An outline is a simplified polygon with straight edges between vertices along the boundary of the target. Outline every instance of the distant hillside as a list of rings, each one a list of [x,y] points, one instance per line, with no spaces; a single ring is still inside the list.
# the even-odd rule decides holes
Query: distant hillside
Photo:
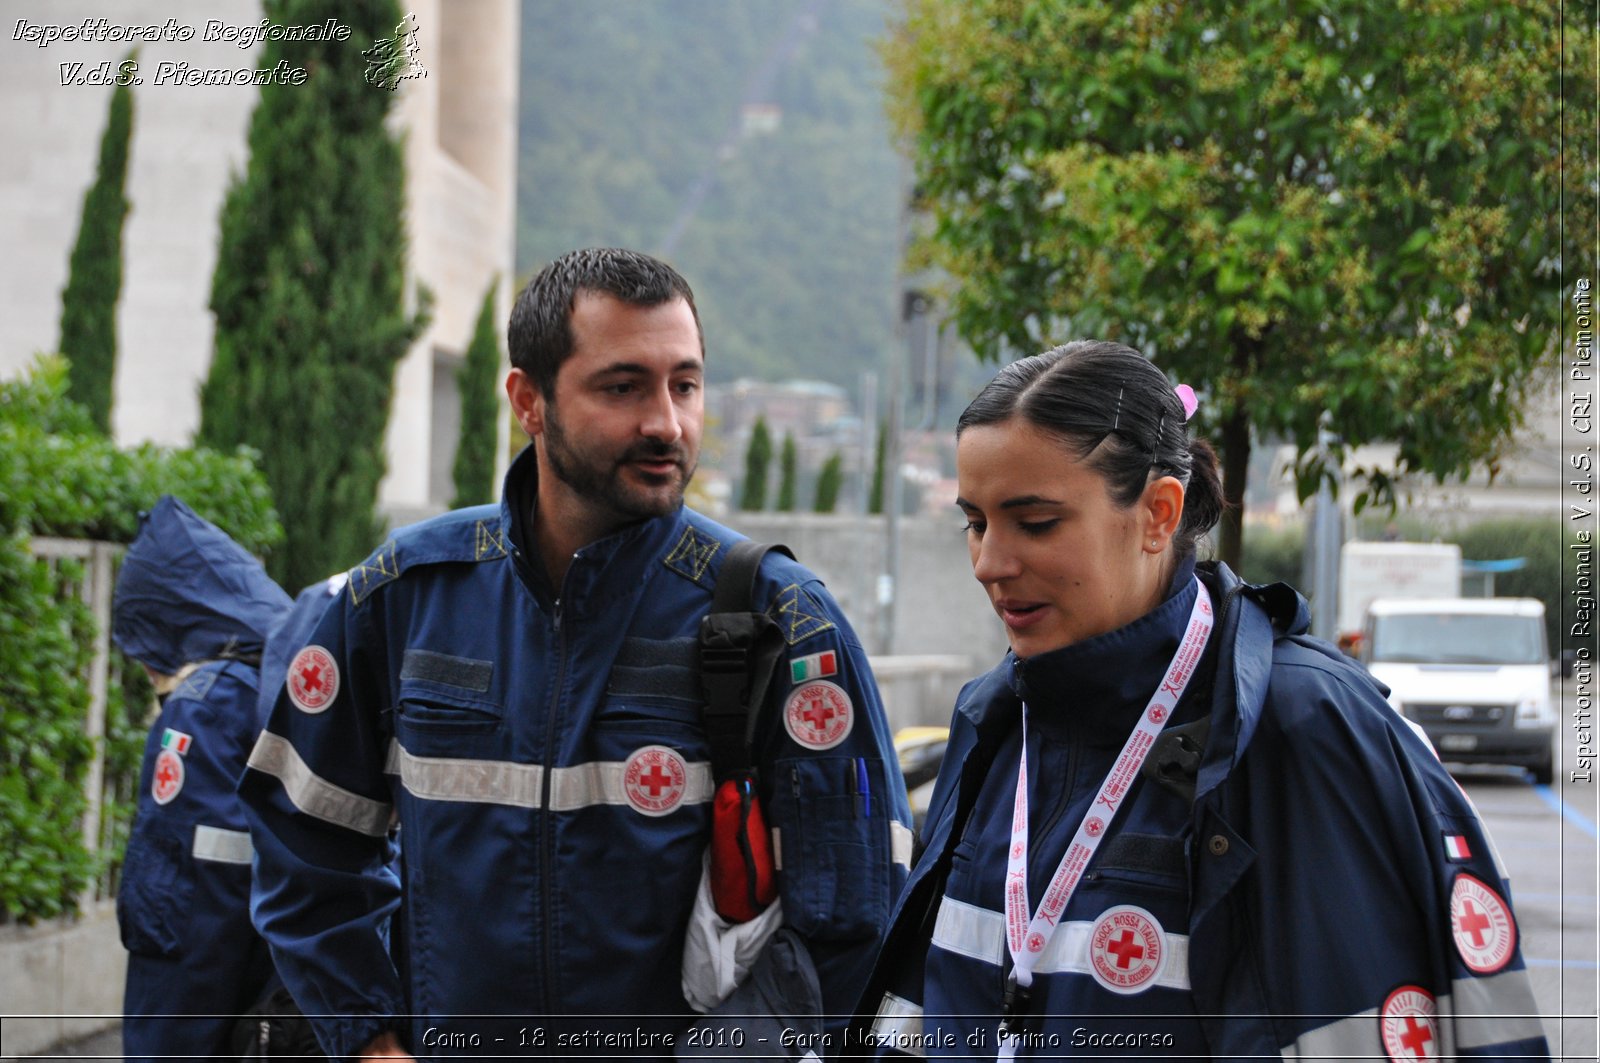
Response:
[[[605,3],[524,0],[516,263],[524,277],[563,251],[579,246],[620,245],[664,253],[694,285],[708,342],[708,372],[712,379],[816,377],[854,389],[861,369],[877,369],[892,336],[898,172],[881,100],[882,71],[872,44],[883,32],[888,5],[880,0],[635,0]],[[776,129],[759,131],[777,113]]]

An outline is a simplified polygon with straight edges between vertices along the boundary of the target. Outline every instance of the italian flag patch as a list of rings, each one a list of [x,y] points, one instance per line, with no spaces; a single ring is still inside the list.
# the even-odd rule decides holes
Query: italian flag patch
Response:
[[[796,684],[837,674],[837,656],[835,651],[828,651],[790,660],[792,682]]]
[[[161,742],[162,749],[169,749],[180,755],[186,755],[192,743],[192,737],[188,734],[167,727],[164,732]]]
[[[1444,839],[1448,858],[1455,861],[1471,860],[1471,853],[1465,836],[1445,834]]]

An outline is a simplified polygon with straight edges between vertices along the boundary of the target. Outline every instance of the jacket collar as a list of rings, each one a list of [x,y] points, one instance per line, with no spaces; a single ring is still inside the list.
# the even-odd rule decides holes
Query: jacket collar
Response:
[[[1119,743],[1125,740],[1140,710],[1158,682],[1180,640],[1193,603],[1195,563],[1190,558],[1176,569],[1164,602],[1153,611],[1123,627],[1050,652],[1023,659],[1008,651],[1002,665],[981,680],[956,707],[977,730],[981,741],[998,740],[1014,725],[1024,699],[1030,703],[1030,719],[1048,729],[1066,728],[1065,737],[1082,737],[1093,742]],[[1080,711],[1080,707],[1116,706],[1116,711]]]
[[[1063,740],[1115,747],[1126,740],[1176,652],[1188,622],[1195,599],[1194,562],[1192,558],[1179,565],[1169,585],[1165,600],[1149,613],[1117,629],[1065,647],[1025,659],[1008,655],[1011,691],[1029,706],[1029,725]]]
[[[657,570],[662,557],[680,537],[686,521],[683,506],[663,516],[640,521],[582,547],[575,554],[561,588],[553,587],[534,543],[533,528],[538,480],[535,448],[531,443],[516,457],[506,475],[501,504],[501,520],[508,532],[519,573],[541,601],[553,606],[559,600],[563,611],[580,616],[595,616],[620,599],[630,599]]]
[[[1197,780],[1196,801],[1220,785],[1248,748],[1261,715],[1270,678],[1274,638],[1283,635],[1303,635],[1309,628],[1309,610],[1303,597],[1285,584],[1257,585],[1245,584],[1221,562],[1208,562],[1199,566],[1199,574],[1212,592],[1220,622],[1214,637],[1221,648],[1213,690],[1212,730]]]

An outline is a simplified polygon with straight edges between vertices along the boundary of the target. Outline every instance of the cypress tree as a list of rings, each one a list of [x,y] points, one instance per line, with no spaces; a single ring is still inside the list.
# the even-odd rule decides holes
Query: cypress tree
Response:
[[[266,0],[263,15],[275,25],[310,25],[335,16],[353,32],[343,41],[266,41],[260,68],[283,62],[310,72],[304,83],[262,85],[249,130],[250,162],[226,194],[210,306],[216,318],[215,357],[201,396],[199,443],[224,450],[245,443],[257,449],[287,534],[285,548],[272,556],[272,574],[286,587],[302,586],[361,560],[379,540],[376,494],[385,469],[384,440],[395,369],[425,322],[426,308],[413,314],[406,308],[403,158],[400,145],[383,124],[396,96],[366,81],[364,51],[395,36],[401,13],[393,0],[335,4],[327,0]]]
[[[112,93],[94,180],[86,192],[77,240],[71,255],[68,280],[62,296],[59,349],[70,361],[69,397],[84,406],[102,432],[110,433],[116,349],[116,309],[122,282],[122,231],[130,205],[124,193],[133,113],[131,90],[127,84],[117,84]],[[127,61],[133,60],[137,52],[130,52]]]
[[[461,428],[453,470],[455,493],[452,508],[491,502],[495,496],[494,472],[499,408],[496,390],[500,360],[500,351],[495,323],[495,298],[497,282],[492,280],[484,298],[472,338],[457,376],[461,410]]]
[[[868,502],[868,514],[883,514],[885,505],[885,468],[887,453],[887,422],[881,422],[877,438],[873,472]]]
[[[831,513],[835,510],[843,482],[842,455],[836,450],[823,465],[818,478],[813,509],[818,513]]]
[[[768,471],[772,455],[771,437],[764,418],[758,416],[754,426],[745,459],[745,471],[739,508],[746,511],[759,511],[764,509],[766,500]]]
[[[780,512],[792,512],[795,508],[798,472],[797,449],[792,433],[786,431],[780,455],[780,481],[775,509]]]

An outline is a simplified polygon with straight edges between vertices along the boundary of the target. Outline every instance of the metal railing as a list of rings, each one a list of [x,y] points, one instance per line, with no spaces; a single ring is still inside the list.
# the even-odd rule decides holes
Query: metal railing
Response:
[[[84,724],[92,749],[83,785],[85,805],[82,823],[82,839],[85,850],[102,858],[113,856],[109,851],[118,844],[114,821],[104,814],[109,799],[128,801],[138,781],[107,776],[107,718],[112,662],[110,639],[112,602],[116,565],[125,548],[119,544],[99,541],[38,537],[30,541],[31,556],[48,564],[59,597],[77,596],[89,611],[93,627],[92,653],[85,678],[90,692]],[[85,911],[96,901],[115,895],[114,859],[100,859],[102,869],[80,897],[80,908]],[[82,563],[82,576],[69,572],[61,565],[64,560]]]

